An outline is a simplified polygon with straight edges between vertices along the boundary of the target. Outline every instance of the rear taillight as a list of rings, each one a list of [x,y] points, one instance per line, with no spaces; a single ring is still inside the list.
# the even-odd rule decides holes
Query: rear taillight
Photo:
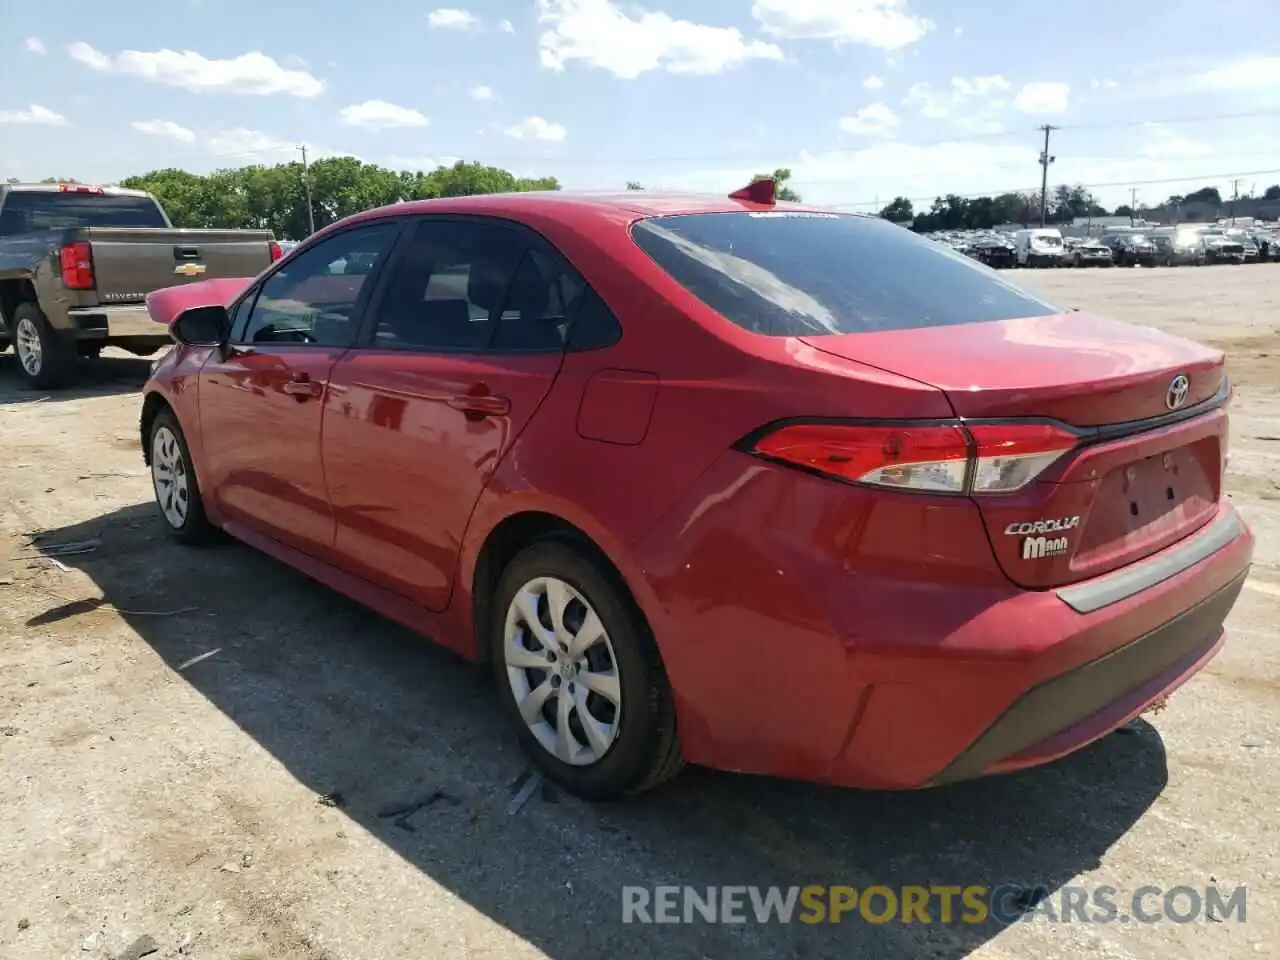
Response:
[[[919,492],[990,494],[1018,490],[1041,474],[1053,463],[1078,444],[1076,435],[1062,428],[1042,423],[965,424],[932,422],[924,424],[788,424],[765,434],[750,446],[750,453],[852,483]]]
[[[278,261],[283,255],[283,249],[279,243],[273,240],[268,243],[270,261],[273,262]]]
[[[64,288],[76,290],[92,290],[95,285],[95,279],[91,247],[88,242],[75,242],[62,247],[60,251],[60,261],[61,277]]]

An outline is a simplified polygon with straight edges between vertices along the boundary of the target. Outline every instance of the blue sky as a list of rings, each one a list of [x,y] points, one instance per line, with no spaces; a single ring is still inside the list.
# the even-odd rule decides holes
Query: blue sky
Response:
[[[302,142],[316,155],[349,154],[396,168],[425,168],[460,157],[501,165],[520,174],[555,175],[568,187],[613,188],[635,179],[650,187],[728,191],[755,171],[788,165],[805,200],[851,207],[950,192],[969,194],[1033,187],[1039,180],[1037,125],[1055,123],[1051,182],[1085,182],[1110,206],[1129,198],[1129,184],[1148,202],[1242,173],[1241,192],[1280,182],[1280,8],[1276,0],[1071,0],[1066,4],[1000,0],[691,0],[457,0],[355,4],[330,0],[117,0],[110,4],[65,0],[53,12],[34,4],[7,4],[0,19],[0,177],[69,176],[102,183],[166,165],[200,171],[293,158]]]

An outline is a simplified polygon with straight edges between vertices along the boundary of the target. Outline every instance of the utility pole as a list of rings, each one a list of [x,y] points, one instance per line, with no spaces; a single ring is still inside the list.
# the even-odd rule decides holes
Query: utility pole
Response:
[[[1047,194],[1048,172],[1049,165],[1055,161],[1056,157],[1049,155],[1050,133],[1059,128],[1046,124],[1039,128],[1044,134],[1044,146],[1039,158],[1039,162],[1042,167],[1042,179],[1040,203],[1040,224],[1043,228],[1047,222]]]
[[[1229,215],[1233,222],[1234,222],[1236,203],[1239,197],[1239,179],[1232,180],[1232,197],[1229,210]]]
[[[1131,187],[1130,222],[1130,226],[1134,225],[1136,214],[1136,197],[1137,191],[1136,187]]]
[[[305,145],[300,145],[297,149],[301,152],[303,172],[303,182],[306,196],[308,219],[309,235],[314,234],[315,230],[314,213],[314,207],[312,199],[311,185],[309,173],[309,168],[307,160],[307,149]]]

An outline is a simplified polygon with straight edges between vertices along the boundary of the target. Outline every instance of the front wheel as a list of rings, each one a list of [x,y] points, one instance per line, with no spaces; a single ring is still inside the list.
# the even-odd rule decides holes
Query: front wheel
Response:
[[[149,445],[150,468],[157,505],[162,519],[172,536],[180,543],[191,545],[207,542],[215,538],[216,530],[207,518],[188,446],[176,416],[166,408],[156,415],[151,426]]]
[[[587,800],[605,800],[650,789],[677,773],[683,764],[677,738],[672,696],[655,643],[626,589],[570,543],[549,540],[532,544],[514,558],[500,578],[491,622],[490,656],[500,694],[527,751],[545,774],[570,792]]]

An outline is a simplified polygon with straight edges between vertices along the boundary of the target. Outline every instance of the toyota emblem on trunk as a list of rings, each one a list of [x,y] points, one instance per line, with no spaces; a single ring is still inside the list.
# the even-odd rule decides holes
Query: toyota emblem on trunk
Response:
[[[1186,402],[1189,392],[1189,380],[1186,375],[1180,374],[1171,381],[1166,394],[1166,404],[1169,410],[1177,410]]]

